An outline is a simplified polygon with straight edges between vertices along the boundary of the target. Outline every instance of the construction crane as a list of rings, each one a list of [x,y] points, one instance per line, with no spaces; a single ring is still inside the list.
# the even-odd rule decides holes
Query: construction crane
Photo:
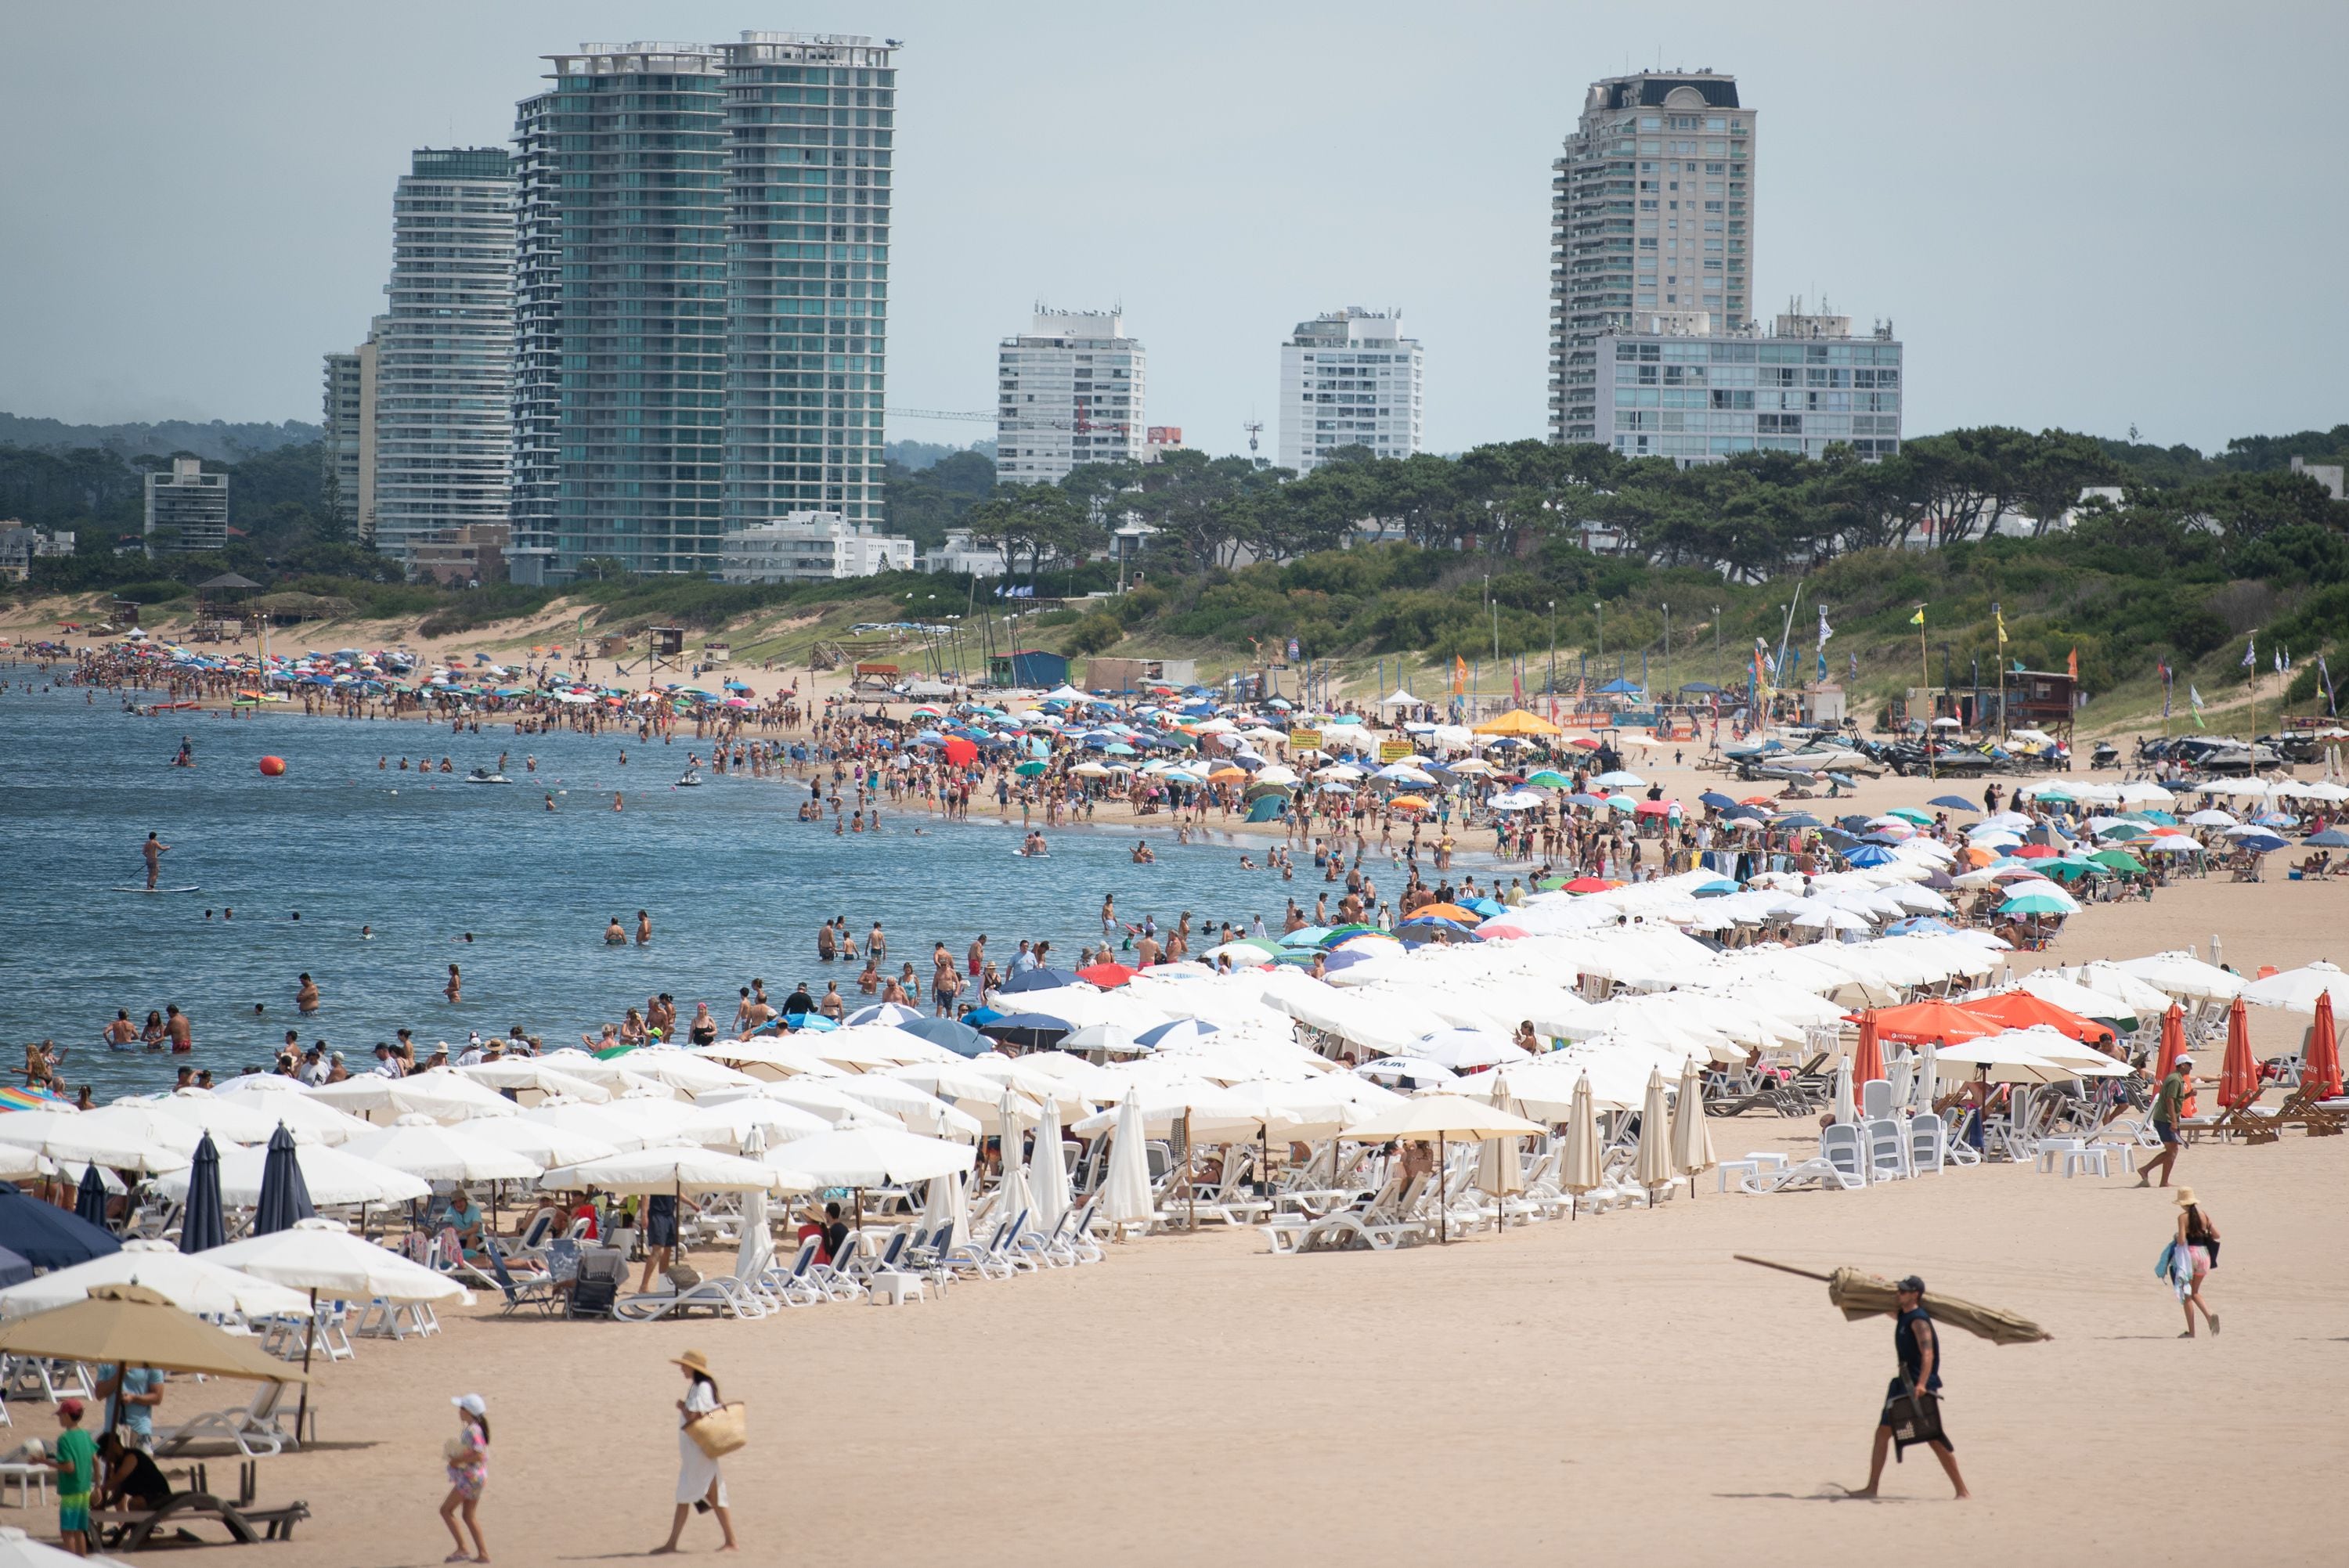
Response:
[[[885,409],[885,417],[897,418],[998,423],[1001,418],[997,411],[958,411],[892,407]],[[1100,426],[1095,422],[1081,418],[1073,422],[1066,421],[1026,419],[1022,422],[1063,430],[1089,431],[1097,428],[1123,428]]]

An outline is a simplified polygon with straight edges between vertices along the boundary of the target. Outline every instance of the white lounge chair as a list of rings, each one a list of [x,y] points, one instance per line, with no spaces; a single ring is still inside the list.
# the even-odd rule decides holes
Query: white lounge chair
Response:
[[[248,1458],[274,1456],[295,1443],[295,1435],[279,1421],[280,1408],[291,1385],[279,1383],[261,1383],[246,1407],[205,1413],[175,1426],[155,1428],[153,1452],[158,1459],[181,1451],[196,1442],[223,1442],[233,1445],[240,1455]]]

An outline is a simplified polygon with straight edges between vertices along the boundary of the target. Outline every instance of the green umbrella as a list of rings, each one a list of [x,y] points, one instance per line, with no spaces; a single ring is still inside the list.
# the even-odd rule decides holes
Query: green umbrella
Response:
[[[2010,899],[2002,905],[1999,913],[2011,914],[2059,915],[2071,913],[2070,906],[2064,902],[2045,893],[2028,893]]]
[[[1018,764],[1014,770],[1022,777],[1033,777],[1040,774],[1046,770],[1047,765],[1044,761],[1033,759]]]
[[[1573,786],[1570,779],[1553,769],[1544,769],[1532,773],[1526,781],[1528,785],[1540,788],[1570,789]]]
[[[2046,863],[2044,874],[2054,880],[2066,882],[2088,876],[2105,874],[2101,866],[2077,861],[2059,860]]]
[[[2106,849],[2093,852],[2090,859],[2116,872],[2133,874],[2144,873],[2147,867],[2132,854],[2119,849]]]
[[[1928,813],[1912,808],[1894,808],[1884,814],[1895,817],[1917,825],[1930,825],[1934,819]]]

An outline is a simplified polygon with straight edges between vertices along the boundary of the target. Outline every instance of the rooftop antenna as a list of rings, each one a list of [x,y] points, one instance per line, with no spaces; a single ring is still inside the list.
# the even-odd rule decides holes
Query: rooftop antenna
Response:
[[[1247,434],[1249,452],[1253,459],[1258,450],[1258,434],[1264,428],[1263,422],[1252,415],[1249,418],[1244,422],[1244,428]]]

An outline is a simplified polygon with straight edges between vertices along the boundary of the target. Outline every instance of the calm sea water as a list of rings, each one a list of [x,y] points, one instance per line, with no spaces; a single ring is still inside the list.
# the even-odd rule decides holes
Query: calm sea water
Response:
[[[1050,939],[1059,959],[1098,939],[1101,897],[1112,890],[1127,919],[1275,920],[1290,891],[1308,903],[1321,884],[1237,870],[1238,851],[1220,844],[1177,846],[1153,831],[1157,864],[1131,864],[1132,835],[1107,830],[1055,832],[1049,859],[1019,858],[1019,820],[943,824],[916,811],[885,815],[881,833],[841,836],[793,818],[801,795],[789,783],[709,775],[701,789],[675,789],[689,743],[648,747],[615,738],[458,736],[425,724],[313,719],[282,712],[246,721],[193,713],[139,718],[106,693],[47,691],[31,665],[0,667],[0,1036],[13,1068],[24,1041],[49,1037],[68,1048],[65,1077],[106,1095],[168,1086],[180,1057],[107,1051],[98,1034],[119,1006],[137,1019],[174,1002],[193,1019],[196,1065],[224,1073],[268,1061],[288,1026],[343,1051],[355,1070],[400,1025],[426,1044],[521,1026],[554,1044],[576,1038],[660,990],[730,1019],[738,988],[758,975],[777,1003],[796,981],[836,978],[853,998],[854,966],[816,961],[813,931],[823,917],[845,913],[860,940],[876,917],[889,934],[891,967],[910,957],[926,984],[933,940],[959,954],[980,930],[1001,964],[1023,937]],[[140,847],[150,830],[169,843],[161,885],[197,885],[185,896],[110,891],[144,882]],[[605,922],[650,910],[657,932],[650,948],[605,946]],[[509,751],[510,787],[465,785],[463,772]],[[454,775],[398,773],[399,754],[453,758]],[[298,1018],[294,993],[305,970],[324,993],[321,1012]],[[463,968],[463,1005],[440,995],[451,961]],[[168,767],[182,733],[194,740],[197,768]],[[284,778],[258,775],[264,753],[286,758]]]

